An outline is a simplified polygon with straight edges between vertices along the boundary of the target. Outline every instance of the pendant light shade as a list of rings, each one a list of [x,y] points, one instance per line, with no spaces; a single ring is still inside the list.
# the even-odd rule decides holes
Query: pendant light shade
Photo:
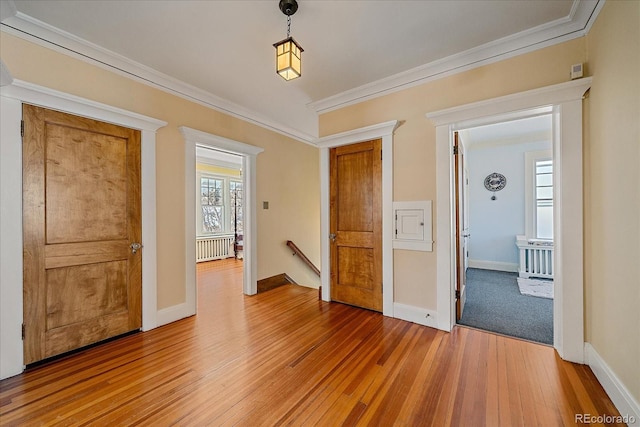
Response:
[[[298,5],[296,0],[280,0],[279,5],[280,10],[287,16],[287,38],[279,42],[274,44],[276,51],[276,72],[287,81],[297,78],[301,76],[301,53],[305,50],[290,36],[291,16],[298,10]]]
[[[291,37],[288,38],[273,45],[276,49],[276,70],[278,74],[286,80],[291,80],[301,76],[301,54],[303,51],[302,47]]]

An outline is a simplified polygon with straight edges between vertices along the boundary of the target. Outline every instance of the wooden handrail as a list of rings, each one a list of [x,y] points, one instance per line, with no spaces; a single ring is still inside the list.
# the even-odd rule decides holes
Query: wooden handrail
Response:
[[[320,277],[320,271],[309,259],[295,244],[295,243],[290,240],[288,240],[285,244],[289,247],[294,251],[293,255],[298,255],[303,262],[310,268],[314,271],[317,276]]]

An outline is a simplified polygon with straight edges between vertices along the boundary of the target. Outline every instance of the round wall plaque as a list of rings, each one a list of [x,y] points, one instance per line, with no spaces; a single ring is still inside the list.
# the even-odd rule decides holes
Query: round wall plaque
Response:
[[[494,172],[490,174],[486,177],[484,181],[484,185],[486,189],[493,192],[502,190],[506,185],[506,177],[499,173]]]

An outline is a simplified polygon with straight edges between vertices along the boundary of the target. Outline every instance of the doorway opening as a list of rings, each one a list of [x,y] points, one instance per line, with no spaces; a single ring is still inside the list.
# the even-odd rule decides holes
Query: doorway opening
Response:
[[[196,144],[196,180],[195,185],[196,197],[195,201],[196,227],[195,231],[197,271],[211,273],[203,276],[198,273],[198,277],[224,277],[219,274],[230,269],[235,270],[243,269],[244,245],[244,202],[242,156]],[[222,284],[207,284],[231,286],[241,292],[243,288],[242,275],[239,280],[235,280]],[[205,284],[198,283],[197,286],[200,291]]]
[[[455,155],[456,209],[456,261],[458,265],[456,319],[460,324],[549,345],[553,344],[553,297],[554,251],[553,218],[554,197],[552,144],[553,140],[553,121],[550,112],[532,112],[516,119],[461,129],[454,133],[458,148]]]

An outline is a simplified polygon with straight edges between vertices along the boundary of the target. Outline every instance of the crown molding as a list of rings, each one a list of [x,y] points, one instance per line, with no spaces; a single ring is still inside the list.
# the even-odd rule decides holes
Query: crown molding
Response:
[[[315,146],[316,137],[271,119],[253,111],[141,64],[116,53],[38,20],[20,12],[15,12],[15,5],[11,2],[2,1],[2,31],[28,41],[75,58],[171,94],[240,119],[299,141]],[[5,3],[11,3],[13,9],[6,5],[7,17],[5,20]],[[8,14],[13,10],[14,15]]]
[[[309,103],[308,107],[320,114],[324,113],[389,94],[476,68],[567,41],[586,35],[606,0],[574,0],[570,13],[565,17],[485,44],[468,50],[394,75],[338,94],[327,98]]]

